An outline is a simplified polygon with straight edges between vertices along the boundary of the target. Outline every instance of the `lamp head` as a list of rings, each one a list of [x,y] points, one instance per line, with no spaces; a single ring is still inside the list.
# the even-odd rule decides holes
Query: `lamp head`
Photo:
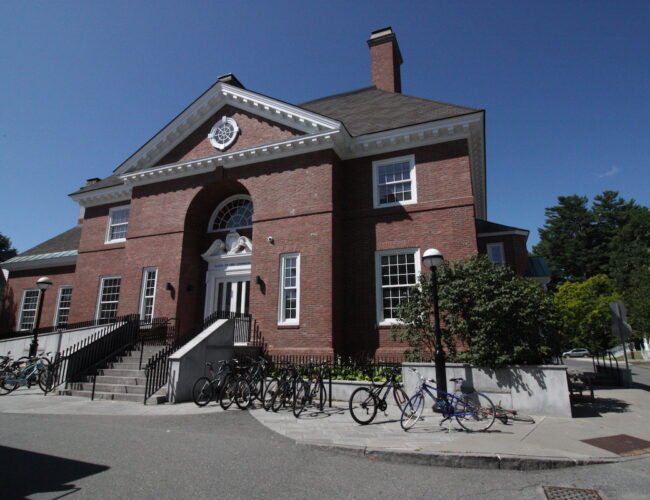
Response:
[[[441,252],[436,249],[430,248],[425,251],[423,255],[423,261],[426,266],[430,268],[436,268],[443,264],[444,258]]]
[[[42,277],[37,280],[36,284],[39,289],[43,291],[46,291],[52,284],[52,280],[48,277]]]

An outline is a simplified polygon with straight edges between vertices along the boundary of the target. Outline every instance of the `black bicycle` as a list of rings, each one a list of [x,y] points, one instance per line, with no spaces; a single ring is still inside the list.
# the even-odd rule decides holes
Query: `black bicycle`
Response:
[[[221,393],[222,386],[227,376],[231,371],[230,362],[223,360],[218,362],[216,371],[212,362],[207,362],[206,365],[211,374],[211,377],[202,376],[195,381],[192,391],[192,397],[195,404],[201,407],[206,406],[214,398],[216,403]]]
[[[323,410],[327,397],[327,393],[324,383],[324,376],[328,365],[324,363],[319,365],[309,365],[306,372],[310,375],[307,379],[297,383],[293,405],[293,414],[297,419],[304,409],[310,405],[315,405],[319,411]]]
[[[401,412],[409,398],[397,378],[400,367],[392,369],[385,369],[384,374],[386,380],[383,384],[377,385],[373,380],[372,387],[362,387],[355,390],[352,394],[349,401],[349,407],[351,416],[356,422],[362,425],[370,424],[375,418],[378,410],[384,412],[387,410],[387,399],[390,392]]]

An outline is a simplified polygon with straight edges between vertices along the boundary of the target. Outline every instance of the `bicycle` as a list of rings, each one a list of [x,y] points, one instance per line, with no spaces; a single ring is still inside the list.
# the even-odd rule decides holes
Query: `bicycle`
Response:
[[[496,415],[495,407],[491,400],[484,394],[477,392],[462,393],[455,390],[455,394],[448,393],[437,388],[434,381],[424,378],[415,369],[409,368],[420,378],[420,384],[417,390],[404,407],[402,413],[400,422],[403,429],[407,430],[414,426],[421,416],[424,408],[425,396],[429,395],[434,402],[434,411],[438,410],[443,415],[443,419],[439,425],[454,417],[461,427],[470,432],[478,432],[488,430],[494,422]],[[464,378],[455,378],[450,380],[457,385],[462,382]]]
[[[271,402],[270,407],[273,412],[277,412],[281,407],[292,405],[296,392],[297,387],[302,381],[299,375],[298,371],[294,365],[289,365],[286,369],[285,373],[278,383],[277,389],[271,398]]]
[[[48,372],[49,360],[45,357],[23,357],[16,361],[10,363],[5,369],[0,379],[0,388],[2,388],[3,394],[7,394],[22,386],[30,387],[35,384],[39,384],[39,387],[47,394],[51,389],[50,376],[41,376]]]
[[[392,393],[394,399],[401,412],[409,398],[403,388],[401,383],[397,381],[397,373],[398,367],[389,373],[385,369],[384,374],[386,380],[383,384],[377,385],[373,380],[371,388],[362,387],[355,390],[352,394],[349,400],[349,408],[352,418],[358,423],[362,425],[370,424],[375,419],[378,410],[385,413],[387,409],[387,400],[389,393]]]
[[[496,405],[495,410],[496,414],[495,415],[496,419],[500,421],[503,425],[508,425],[510,419],[515,422],[534,424],[536,419],[528,415],[523,414],[513,409],[508,409],[502,408],[500,402]]]
[[[220,395],[223,383],[230,371],[230,366],[228,361],[222,360],[217,363],[217,367],[216,371],[212,362],[206,362],[206,365],[211,375],[210,377],[203,376],[198,378],[193,385],[192,393],[192,397],[195,404],[200,407],[206,406],[213,398],[218,402],[218,396]]]
[[[326,364],[324,363],[317,366],[309,365],[307,371],[311,374],[308,380],[302,380],[302,383],[298,382],[296,387],[295,396],[293,402],[293,414],[297,419],[306,407],[317,401],[316,407],[319,411],[323,410],[327,396],[327,392],[324,385],[324,373],[326,369]]]
[[[250,383],[245,377],[240,366],[235,358],[232,362],[232,369],[231,373],[227,374],[223,383],[219,396],[219,402],[221,407],[225,410],[231,407],[233,402],[242,410],[246,409],[251,405],[253,398],[254,390]]]

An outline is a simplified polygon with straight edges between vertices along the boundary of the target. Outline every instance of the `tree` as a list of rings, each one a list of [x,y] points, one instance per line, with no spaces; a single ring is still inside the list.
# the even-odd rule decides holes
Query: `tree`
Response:
[[[17,255],[16,249],[12,247],[11,240],[7,237],[0,233],[0,262],[4,261]]]
[[[638,210],[645,208],[635,204],[634,200],[626,201],[615,191],[605,191],[595,197],[591,207],[587,207],[588,199],[577,195],[558,197],[559,205],[545,209],[546,221],[543,228],[539,229],[540,243],[534,247],[533,252],[545,258],[553,274],[554,282],[559,283],[568,280],[584,280],[598,274],[611,274],[612,255],[625,243],[621,239],[621,233]]]
[[[475,256],[468,259],[444,265],[438,270],[441,319],[444,325],[443,338],[450,354],[450,358],[480,366],[495,367],[516,364],[534,364],[542,362],[559,349],[557,333],[560,325],[559,318],[551,295],[532,282],[516,275],[508,267],[497,267],[484,256]],[[410,354],[430,359],[433,355],[432,295],[429,276],[421,276],[420,287],[413,290],[408,300],[401,307],[398,314],[404,326],[394,329],[395,337],[408,343],[411,349]]]
[[[583,282],[567,282],[560,285],[554,297],[555,303],[560,313],[563,323],[564,347],[585,347],[594,352],[601,352],[613,346],[615,342],[611,332],[611,325],[612,315],[608,303],[622,300],[621,294],[617,292],[614,281],[604,274],[591,277]]]

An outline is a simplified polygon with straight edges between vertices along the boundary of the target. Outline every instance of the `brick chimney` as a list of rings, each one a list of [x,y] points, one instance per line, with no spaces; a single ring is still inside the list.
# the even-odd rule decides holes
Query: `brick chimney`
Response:
[[[370,38],[367,42],[370,49],[371,61],[372,83],[378,88],[387,91],[401,93],[401,81],[400,66],[403,61],[398,44],[396,36],[390,27],[386,27],[372,32]]]

